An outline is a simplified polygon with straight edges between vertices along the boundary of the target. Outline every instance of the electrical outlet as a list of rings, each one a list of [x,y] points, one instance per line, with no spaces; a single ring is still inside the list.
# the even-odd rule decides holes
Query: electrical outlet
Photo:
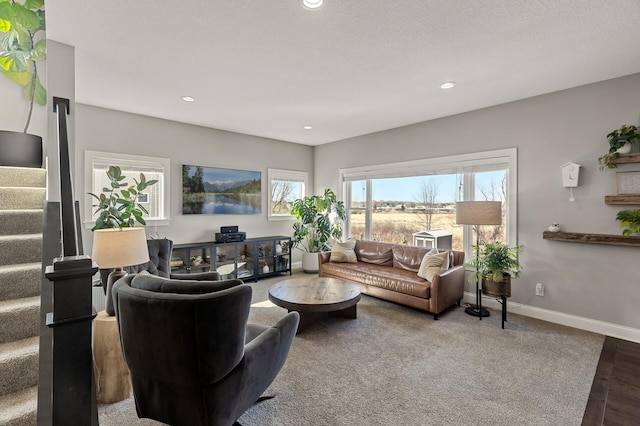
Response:
[[[544,296],[544,284],[540,283],[537,283],[536,286],[535,292],[536,296]]]

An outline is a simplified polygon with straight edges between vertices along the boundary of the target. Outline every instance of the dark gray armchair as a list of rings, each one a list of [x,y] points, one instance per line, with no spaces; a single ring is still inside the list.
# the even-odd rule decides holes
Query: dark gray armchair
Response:
[[[147,270],[150,274],[168,278],[198,280],[220,280],[219,272],[211,271],[197,273],[179,274],[171,274],[170,260],[172,255],[173,241],[168,239],[149,239],[147,242],[149,253],[149,262],[142,264],[122,268],[128,273],[136,273]],[[101,283],[106,294],[106,288],[107,278],[109,274],[114,269],[100,269]]]
[[[173,280],[142,273],[125,277],[117,281],[113,288],[113,299],[124,357],[130,371],[138,417],[149,418],[172,425],[231,425],[256,401],[272,382],[286,361],[299,321],[298,312],[289,313],[271,327],[247,324],[251,301],[252,289],[239,280],[205,281]]]

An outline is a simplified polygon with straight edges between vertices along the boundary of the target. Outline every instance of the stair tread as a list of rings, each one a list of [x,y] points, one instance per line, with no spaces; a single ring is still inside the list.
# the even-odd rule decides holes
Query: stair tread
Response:
[[[31,412],[35,412],[37,408],[38,386],[33,386],[6,395],[0,396],[0,424],[11,424],[10,421],[15,418]]]
[[[38,353],[39,347],[39,336],[34,336],[23,339],[0,344],[0,363],[5,361],[5,360],[23,356],[32,353]]]
[[[25,298],[0,301],[0,313],[5,312],[32,307],[35,306],[39,306],[41,297],[39,295],[37,296],[27,297]]]
[[[35,234],[31,234],[9,235],[0,235],[0,240],[4,240],[8,241],[13,240],[35,240],[42,239],[42,233],[33,233]]]
[[[5,273],[16,271],[23,271],[27,269],[41,269],[42,262],[30,262],[28,263],[16,264],[4,265],[0,265],[0,274]]]

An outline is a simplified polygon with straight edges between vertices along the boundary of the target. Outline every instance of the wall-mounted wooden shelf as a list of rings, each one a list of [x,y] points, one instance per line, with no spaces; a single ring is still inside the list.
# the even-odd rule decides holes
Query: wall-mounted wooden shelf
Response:
[[[629,205],[640,204],[640,195],[606,195],[605,198],[605,204],[614,205],[614,204],[619,205]]]
[[[618,158],[612,160],[613,165],[614,164],[623,164],[636,163],[640,163],[640,153],[631,153],[629,154],[619,154]]]
[[[633,246],[640,247],[640,236],[636,236],[626,237],[621,235],[605,234],[582,233],[564,232],[557,232],[543,231],[543,239],[555,241],[576,242],[580,243],[613,245],[626,246]]]

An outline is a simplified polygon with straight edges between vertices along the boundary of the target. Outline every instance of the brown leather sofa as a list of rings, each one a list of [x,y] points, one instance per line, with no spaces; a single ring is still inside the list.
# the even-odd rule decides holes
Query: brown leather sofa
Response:
[[[439,313],[454,305],[459,304],[463,297],[465,275],[464,264],[464,252],[450,250],[449,267],[445,272],[435,275],[431,283],[417,275],[423,257],[430,249],[421,247],[370,241],[356,240],[355,249],[357,263],[335,263],[329,261],[331,252],[319,252],[319,276],[344,279],[358,284],[363,294],[395,302],[432,313],[437,321]]]

